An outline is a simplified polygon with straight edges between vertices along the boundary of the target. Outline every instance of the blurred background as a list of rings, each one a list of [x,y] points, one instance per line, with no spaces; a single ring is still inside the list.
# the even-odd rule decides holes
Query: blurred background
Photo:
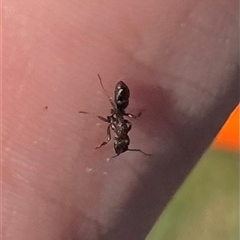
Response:
[[[212,145],[195,167],[176,194],[156,223],[146,240],[239,240],[239,112],[239,105],[233,112],[219,133]]]

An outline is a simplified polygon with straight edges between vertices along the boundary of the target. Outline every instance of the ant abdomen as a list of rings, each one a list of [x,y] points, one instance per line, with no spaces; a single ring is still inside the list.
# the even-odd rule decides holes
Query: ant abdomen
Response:
[[[118,138],[115,138],[114,143],[114,149],[116,154],[118,155],[128,150],[128,147],[130,143],[130,139],[129,139],[128,135],[124,135]]]

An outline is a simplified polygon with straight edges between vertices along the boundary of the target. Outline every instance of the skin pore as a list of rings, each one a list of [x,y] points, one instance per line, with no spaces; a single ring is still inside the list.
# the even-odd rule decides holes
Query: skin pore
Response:
[[[238,4],[237,0],[171,1],[126,1],[60,1],[12,0],[3,2],[2,71],[3,79],[2,106],[2,237],[7,240],[66,240],[126,239],[141,240],[145,238],[156,220],[174,194],[216,135],[238,102]],[[99,149],[93,149],[107,138],[106,130],[107,124],[91,115],[79,114],[79,111],[88,111],[101,116],[109,115],[110,105],[99,84],[97,74],[100,74],[108,94],[112,97],[115,84],[122,79],[131,90],[129,112],[133,114],[143,111],[141,118],[131,120],[133,127],[130,133],[130,146],[152,154],[149,159],[137,152],[126,152],[107,164],[102,171],[90,173],[85,169],[101,165],[109,157],[113,155],[112,142]]]

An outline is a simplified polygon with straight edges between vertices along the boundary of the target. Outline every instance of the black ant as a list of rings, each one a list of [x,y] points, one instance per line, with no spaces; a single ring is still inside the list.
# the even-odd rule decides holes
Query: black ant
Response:
[[[130,113],[126,113],[125,110],[128,107],[129,103],[130,91],[127,85],[122,81],[120,81],[116,84],[114,94],[114,99],[111,98],[107,93],[102,83],[100,75],[98,74],[99,81],[101,86],[107,97],[112,107],[111,111],[111,115],[106,117],[99,116],[95,116],[103,121],[109,123],[107,130],[107,140],[101,143],[96,149],[101,147],[107,144],[111,139],[111,129],[114,133],[114,148],[116,155],[113,156],[107,159],[108,161],[114,158],[127,151],[137,151],[143,154],[148,157],[152,155],[146,153],[139,149],[132,149],[128,148],[130,141],[128,134],[131,129],[132,124],[126,119],[124,119],[124,115],[125,116],[136,119],[141,116],[141,112],[137,116]],[[79,111],[79,113],[90,114],[92,113],[83,111]]]

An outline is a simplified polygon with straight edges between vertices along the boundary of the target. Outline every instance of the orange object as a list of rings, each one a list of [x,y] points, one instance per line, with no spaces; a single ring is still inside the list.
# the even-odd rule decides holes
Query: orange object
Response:
[[[220,132],[218,134],[214,142],[213,143],[213,147],[216,148],[226,149],[233,150],[239,150],[239,121],[240,105],[238,105],[232,113],[227,121],[224,125]]]

